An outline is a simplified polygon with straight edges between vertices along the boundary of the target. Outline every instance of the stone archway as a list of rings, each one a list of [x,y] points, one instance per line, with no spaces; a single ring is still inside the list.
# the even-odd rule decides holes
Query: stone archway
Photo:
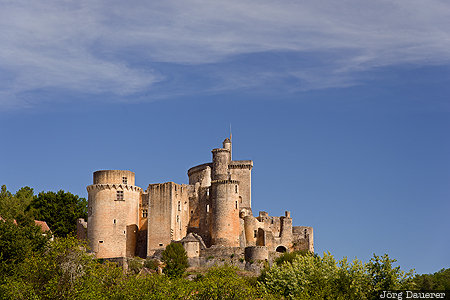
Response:
[[[288,251],[287,250],[286,247],[285,247],[281,245],[276,248],[276,252],[284,253]]]

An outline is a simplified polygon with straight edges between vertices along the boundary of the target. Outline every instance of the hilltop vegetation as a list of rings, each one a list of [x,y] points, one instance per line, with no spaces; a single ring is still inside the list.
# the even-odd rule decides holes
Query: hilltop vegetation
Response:
[[[6,221],[0,222],[0,299],[371,299],[381,290],[414,289],[450,289],[450,269],[444,269],[434,274],[414,276],[413,271],[405,272],[394,266],[395,261],[386,255],[380,256],[375,255],[367,264],[355,259],[351,263],[345,258],[337,262],[331,254],[287,253],[280,257],[272,267],[267,267],[260,276],[243,276],[242,272],[231,266],[214,267],[202,273],[185,272],[186,260],[184,249],[177,244],[168,246],[163,257],[166,264],[162,274],[147,272],[159,265],[153,261],[130,261],[129,269],[125,271],[118,264],[96,259],[85,251],[86,245],[82,244],[69,234],[71,230],[62,223],[55,222],[61,229],[53,242],[48,241],[49,236],[43,236],[38,228],[26,218],[34,215],[33,208],[38,210],[42,207],[62,209],[59,205],[32,205],[34,199],[40,196],[34,196],[30,188],[22,189],[14,195],[2,188],[0,200],[0,212],[5,215]],[[69,194],[71,201],[63,202],[77,208],[84,202],[76,196],[61,191],[48,197],[50,203],[59,202],[58,197]],[[4,203],[13,202],[14,209],[4,210]],[[55,214],[40,215],[48,222],[45,218],[54,218]],[[78,217],[84,213],[82,209],[72,213]],[[20,204],[12,201],[27,201]],[[10,219],[15,218],[19,221],[15,223]]]
[[[41,192],[37,195],[34,195],[33,189],[29,187],[24,187],[20,189],[14,194],[8,191],[5,185],[2,185],[0,195],[0,216],[4,219],[16,220],[21,221],[25,220],[29,221],[36,220],[46,221],[48,225],[51,229],[53,234],[59,237],[64,237],[76,231],[77,218],[87,218],[87,203],[86,199],[61,190],[56,193],[51,191],[47,192]]]

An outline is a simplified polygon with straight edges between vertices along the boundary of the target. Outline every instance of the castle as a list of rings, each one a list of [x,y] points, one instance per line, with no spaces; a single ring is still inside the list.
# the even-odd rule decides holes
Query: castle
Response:
[[[87,239],[91,250],[98,258],[151,257],[159,253],[174,240],[182,243],[191,259],[203,257],[212,253],[236,256],[245,255],[246,259],[266,260],[271,253],[304,250],[314,252],[313,239],[313,227],[293,226],[290,214],[287,210],[285,216],[273,217],[262,211],[257,217],[253,216],[251,206],[251,176],[253,160],[232,160],[232,143],[228,137],[223,142],[223,148],[212,149],[212,162],[206,163],[188,169],[189,184],[177,184],[172,182],[149,184],[146,190],[135,186],[135,175],[132,171],[114,170],[104,170],[94,172],[92,185],[88,185],[88,220],[79,219],[77,226],[78,237]]]

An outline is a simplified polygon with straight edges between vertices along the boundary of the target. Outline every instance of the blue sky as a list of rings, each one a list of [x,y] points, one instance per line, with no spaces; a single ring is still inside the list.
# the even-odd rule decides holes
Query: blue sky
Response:
[[[296,225],[314,226],[316,252],[329,251],[337,257],[357,258],[367,261],[373,254],[389,253],[405,269],[415,268],[418,273],[427,273],[450,267],[450,220],[450,144],[448,136],[450,129],[450,4],[445,1],[276,1],[229,1],[221,3],[195,1],[133,2],[133,6],[121,1],[7,1],[0,3],[0,182],[13,191],[27,184],[37,191],[62,189],[86,197],[86,186],[91,184],[93,171],[101,169],[128,169],[136,172],[136,184],[144,188],[150,183],[170,181],[187,184],[187,168],[211,160],[210,150],[221,145],[232,123],[234,159],[254,159],[252,201],[254,214],[263,209],[273,215],[282,215],[286,209],[290,210]]]

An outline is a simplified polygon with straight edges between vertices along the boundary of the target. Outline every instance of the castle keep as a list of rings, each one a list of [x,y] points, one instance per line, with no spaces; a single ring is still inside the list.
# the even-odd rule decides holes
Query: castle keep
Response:
[[[266,260],[270,253],[303,250],[314,252],[313,239],[313,227],[293,226],[289,211],[280,217],[269,216],[266,212],[259,212],[257,217],[253,216],[251,205],[251,176],[253,160],[232,160],[232,142],[228,138],[223,141],[223,148],[212,149],[212,162],[199,165],[188,170],[189,184],[177,184],[173,182],[149,184],[145,191],[135,185],[135,175],[132,171],[111,170],[94,171],[93,184],[88,186],[88,220],[78,219],[78,234],[80,238],[87,238],[90,248],[98,258],[114,258],[138,256],[149,257],[159,253],[173,241],[180,241],[185,248],[189,258],[197,258],[220,252],[225,255],[244,256],[248,259]]]

